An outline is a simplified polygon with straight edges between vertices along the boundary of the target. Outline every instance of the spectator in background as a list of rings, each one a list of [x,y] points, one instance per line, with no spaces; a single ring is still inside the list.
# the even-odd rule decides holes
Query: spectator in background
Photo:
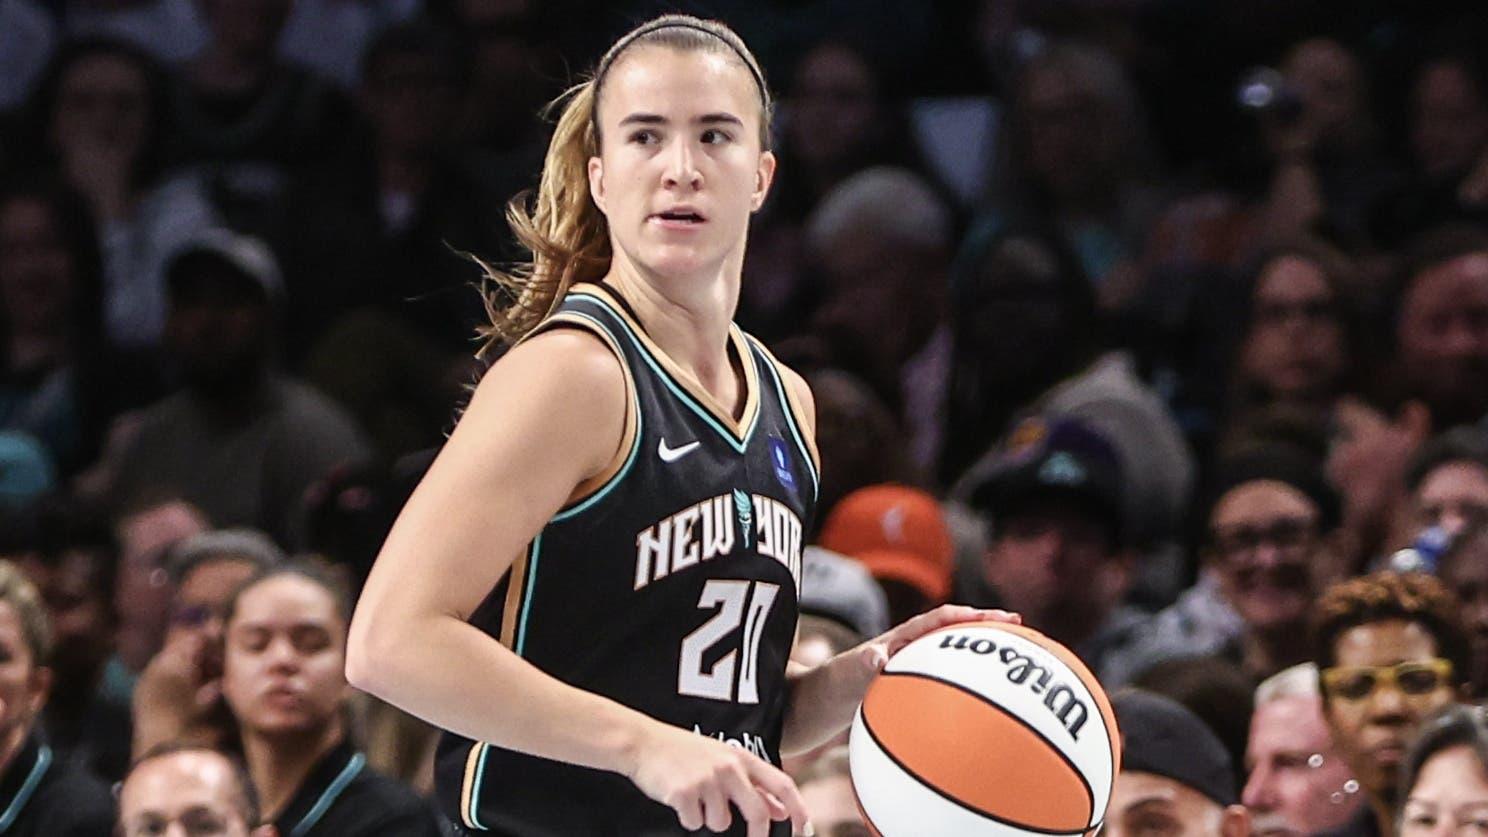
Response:
[[[793,648],[792,658],[809,665],[815,665],[869,638],[882,634],[891,624],[887,598],[881,586],[860,560],[817,546],[807,546],[803,553],[801,608],[802,619],[822,628],[810,638],[803,622],[802,635]]]
[[[1264,197],[1258,206],[1255,232],[1262,242],[1274,243],[1308,233],[1324,236],[1356,253],[1369,243],[1369,213],[1385,191],[1396,186],[1396,176],[1379,152],[1377,132],[1369,105],[1370,93],[1367,75],[1357,56],[1345,44],[1330,38],[1308,38],[1289,48],[1280,66],[1282,88],[1260,115],[1260,133],[1269,161]]]
[[[987,515],[990,545],[979,561],[983,591],[963,591],[960,597],[978,605],[992,603],[1020,613],[1027,624],[1072,648],[1108,687],[1123,684],[1137,671],[1127,667],[1122,655],[1147,618],[1122,604],[1131,576],[1133,559],[1125,544],[1121,515],[1123,483],[1119,462],[1109,442],[1078,420],[1032,418],[1015,427],[1002,448],[970,477],[970,504]]]
[[[1153,172],[1152,149],[1138,96],[1123,67],[1106,52],[1080,43],[1055,43],[1024,65],[1009,111],[1005,142],[989,207],[977,223],[1001,234],[1032,234],[1071,251],[1106,311],[1124,307],[1144,278],[1138,264],[1160,201],[1149,180]]]
[[[1437,573],[1445,585],[1453,592],[1460,604],[1462,625],[1467,634],[1470,654],[1470,667],[1465,675],[1468,685],[1468,695],[1479,702],[1488,699],[1488,518],[1479,518],[1456,534],[1439,559]]]
[[[153,837],[170,833],[171,826],[180,826],[180,833],[211,835],[215,837],[277,837],[271,825],[259,826],[258,802],[245,770],[237,761],[219,751],[192,746],[175,745],[159,748],[144,755],[135,763],[119,788],[119,834],[123,837]]]
[[[168,622],[170,601],[175,593],[164,562],[174,545],[209,528],[209,523],[199,509],[176,497],[155,497],[126,507],[115,516],[114,531],[120,550],[117,581],[113,601],[118,620],[115,633],[115,654],[107,664],[106,687],[111,699],[127,704],[131,702],[136,678],[162,646]]]
[[[783,170],[794,174],[778,180],[752,231],[739,312],[740,321],[767,340],[798,332],[808,325],[801,316],[819,300],[813,272],[833,271],[832,259],[841,254],[809,253],[818,242],[809,242],[808,221],[826,197],[854,175],[871,168],[903,170],[924,182],[927,169],[913,140],[908,121],[867,54],[846,40],[828,39],[812,44],[796,62],[781,104],[781,136],[775,150]],[[926,210],[917,205],[900,217],[923,216]],[[921,185],[915,185],[914,200],[923,202]],[[937,193],[931,200],[943,205],[944,197]],[[928,224],[928,219],[917,217],[915,224]]]
[[[259,573],[239,588],[226,609],[223,693],[239,727],[246,763],[266,817],[281,834],[310,837],[434,837],[443,833],[434,810],[405,787],[372,771],[350,740],[345,709],[351,691],[344,677],[346,636],[351,604],[345,589],[317,564],[289,563]]]
[[[113,650],[114,617],[112,599],[119,550],[106,518],[97,511],[68,500],[50,499],[35,508],[37,538],[33,549],[22,555],[19,564],[40,593],[48,611],[52,640],[47,665],[55,677],[42,722],[57,759],[113,781],[122,776],[129,764],[129,717],[127,704],[111,697],[103,687],[104,667]]]
[[[1319,241],[1300,239],[1268,251],[1256,260],[1247,281],[1249,305],[1232,375],[1231,423],[1243,422],[1248,414],[1282,407],[1302,415],[1321,426],[1330,421],[1336,398],[1351,390],[1361,359],[1351,296],[1354,269],[1342,254]]]
[[[1418,574],[1379,573],[1345,581],[1326,590],[1313,609],[1315,659],[1319,668],[1325,715],[1336,747],[1363,789],[1367,801],[1352,820],[1327,834],[1331,837],[1362,835],[1394,835],[1402,803],[1397,782],[1407,749],[1424,717],[1455,700],[1468,673],[1468,649],[1452,594],[1434,578]]]
[[[1122,769],[1115,779],[1102,833],[1117,837],[1138,837],[1155,830],[1151,823],[1160,823],[1163,833],[1181,837],[1249,837],[1251,821],[1244,807],[1238,804],[1235,770],[1223,746],[1198,717],[1173,700],[1130,688],[1113,695],[1112,706],[1122,733]]]
[[[196,164],[208,179],[215,204],[226,224],[268,235],[281,232],[288,218],[283,214],[288,187],[298,173],[333,160],[342,152],[357,118],[351,103],[331,83],[280,59],[275,48],[291,6],[290,0],[204,0],[198,5],[208,34],[206,45],[173,75],[167,94],[169,127],[164,157],[169,165]]]
[[[1391,544],[1402,545],[1413,542],[1425,529],[1437,528],[1445,538],[1455,537],[1470,527],[1488,521],[1488,437],[1482,428],[1463,426],[1447,430],[1425,443],[1408,464],[1405,477],[1406,500],[1397,518],[1397,532]]]
[[[1488,78],[1476,43],[1463,47],[1447,47],[1427,56],[1416,71],[1410,94],[1408,123],[1409,143],[1414,165],[1411,178],[1394,194],[1383,200],[1375,225],[1376,238],[1386,247],[1393,247],[1439,225],[1465,221],[1482,222],[1488,219]]]
[[[1253,831],[1261,837],[1304,837],[1342,825],[1354,816],[1361,803],[1359,785],[1334,746],[1323,715],[1316,665],[1307,662],[1284,670],[1262,682],[1255,692],[1255,704],[1245,761],[1249,773],[1241,799],[1253,817]]]
[[[69,476],[94,458],[107,420],[142,389],[137,376],[131,376],[107,347],[103,332],[99,249],[86,204],[71,190],[44,178],[28,178],[0,185],[0,429],[25,431],[42,442],[61,472]]]
[[[1232,662],[1218,657],[1206,656],[1169,659],[1147,668],[1130,682],[1130,686],[1175,700],[1197,716],[1224,746],[1232,764],[1244,766],[1247,743],[1254,706],[1253,699],[1255,681]]]
[[[949,307],[953,343],[947,395],[945,436],[939,467],[941,479],[948,482],[961,476],[1009,429],[1015,415],[1057,383],[1093,360],[1100,340],[1098,315],[1093,292],[1070,252],[1037,236],[998,233],[986,223],[969,231],[953,273]]]
[[[1345,490],[1344,524],[1362,559],[1404,545],[1390,540],[1399,530],[1397,515],[1406,499],[1404,482],[1409,461],[1434,430],[1478,422],[1488,414],[1488,235],[1474,228],[1448,228],[1422,238],[1408,254],[1395,287],[1396,300],[1386,308],[1394,314],[1394,360],[1387,377],[1384,405],[1394,409],[1394,416],[1355,399],[1344,399],[1336,413],[1337,443],[1330,452],[1329,473],[1334,482]]]
[[[505,196],[495,197],[464,150],[455,144],[454,119],[470,72],[455,34],[425,21],[395,25],[376,36],[365,57],[358,103],[370,131],[364,143],[303,180],[290,199],[295,221],[286,254],[290,356],[298,358],[342,313],[361,306],[374,306],[444,351],[469,356],[475,327],[483,314],[479,295],[469,289],[478,268],[451,248],[489,256],[500,252],[501,244],[494,232]]]
[[[187,741],[213,748],[228,746],[232,723],[221,698],[223,613],[234,591],[250,577],[286,559],[283,553],[264,534],[248,529],[206,531],[181,542],[171,552],[168,567],[176,591],[169,608],[170,627],[162,649],[140,675],[132,706],[134,723],[132,750],[138,757],[163,743]]]
[[[782,179],[766,213],[791,222],[802,223],[824,197],[857,172],[873,167],[905,168],[917,174],[924,171],[906,121],[867,54],[847,41],[828,39],[811,46],[797,62],[782,100],[783,134],[777,151],[782,169],[796,173],[793,177]]]
[[[935,497],[922,491],[900,485],[881,485],[861,488],[841,500],[826,519],[818,540],[820,547],[859,560],[887,594],[889,624],[898,624],[948,601],[951,589],[954,546]]]
[[[800,616],[796,640],[791,650],[790,662],[809,667],[819,665],[881,633],[890,625],[888,601],[882,587],[858,560],[815,546],[807,546],[803,553]],[[849,730],[845,730],[809,751],[783,757],[782,768],[799,782],[803,773],[833,748],[846,747]]]
[[[1199,581],[1153,620],[1141,641],[1131,651],[1133,667],[1140,668],[1166,658],[1217,655],[1237,663],[1255,682],[1306,660],[1309,649],[1296,638],[1304,636],[1316,592],[1338,575],[1333,536],[1338,523],[1338,498],[1311,457],[1275,445],[1237,454],[1217,465],[1204,502],[1195,508],[1196,519],[1203,521],[1202,570]]]
[[[824,754],[798,775],[796,781],[814,833],[820,837],[868,837],[872,834],[865,822],[859,807],[851,779],[848,751],[845,746],[839,746]]]
[[[142,50],[118,40],[92,39],[67,43],[54,59],[36,95],[32,120],[40,159],[88,201],[99,237],[103,266],[105,332],[112,345],[133,350],[158,348],[165,317],[163,266],[171,252],[201,230],[214,225],[214,212],[199,177],[167,175],[161,168],[165,104],[163,80],[154,62]]]
[[[920,468],[931,469],[941,450],[952,337],[946,321],[945,294],[953,231],[949,209],[922,179],[905,169],[874,167],[846,177],[822,199],[804,224],[807,248],[823,279],[823,298],[807,328],[827,364],[852,371],[870,385],[894,409],[907,433],[912,459]]]
[[[535,117],[556,92],[553,80],[565,77],[559,58],[546,38],[541,13],[547,5],[525,0],[451,0],[451,28],[469,40],[463,47],[470,60],[469,84],[463,88],[454,135],[459,146],[477,150],[484,157],[489,174],[499,181],[497,195],[502,201],[530,186],[541,165],[547,142],[543,122]],[[430,14],[436,12],[439,5],[431,3]]]
[[[1408,395],[1419,398],[1429,410],[1433,427],[1442,428],[1479,421],[1488,415],[1488,235],[1479,229],[1444,230],[1423,239],[1410,256],[1399,292],[1396,337],[1400,383]]]
[[[349,155],[302,184],[292,201],[296,218],[287,247],[289,345],[292,359],[306,358],[306,373],[315,384],[346,406],[371,434],[387,459],[439,443],[453,409],[474,374],[473,337],[485,317],[480,295],[472,289],[479,269],[463,252],[501,261],[505,242],[497,235],[504,198],[466,151],[454,144],[454,118],[469,76],[455,35],[426,22],[394,25],[377,37],[368,54],[359,101],[372,131],[364,153]]]
[[[1433,837],[1481,830],[1488,807],[1488,721],[1483,707],[1458,705],[1447,707],[1423,723],[1421,733],[1412,745],[1402,770],[1401,791],[1403,800],[1398,827],[1399,837]]]
[[[38,589],[9,561],[0,561],[0,803],[7,812],[6,834],[21,837],[91,837],[111,833],[114,805],[107,786],[78,766],[57,756],[36,727],[52,689],[65,690],[71,688],[54,680],[48,659],[52,646],[51,626]]]
[[[200,508],[218,526],[249,526],[264,530],[282,545],[297,546],[303,534],[303,497],[308,487],[338,465],[361,460],[368,455],[358,429],[340,409],[319,393],[275,370],[272,338],[283,290],[273,255],[259,240],[215,229],[178,255],[168,266],[168,346],[185,382],[183,390],[147,408],[136,431],[111,454],[117,463],[113,496],[124,502],[147,493],[174,492]]]
[[[919,473],[911,461],[902,428],[887,406],[864,382],[848,372],[827,368],[804,372],[810,384],[816,407],[816,441],[823,466],[816,519],[812,523],[819,528],[841,498],[860,488],[881,483],[917,484],[921,482]],[[784,361],[796,368],[798,358]]]

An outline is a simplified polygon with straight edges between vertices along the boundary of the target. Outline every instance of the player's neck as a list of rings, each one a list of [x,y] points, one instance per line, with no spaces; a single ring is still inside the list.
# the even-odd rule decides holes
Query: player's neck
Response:
[[[639,268],[617,258],[605,281],[620,292],[633,309],[652,340],[722,404],[732,406],[743,400],[744,386],[728,352],[729,331],[739,295],[739,273],[726,263],[714,277],[681,279],[643,275]]]
[[[339,716],[321,730],[307,734],[268,737],[245,730],[243,734],[244,758],[254,785],[258,789],[265,822],[277,819],[299,791],[317,762],[343,741],[345,735],[344,726]]]

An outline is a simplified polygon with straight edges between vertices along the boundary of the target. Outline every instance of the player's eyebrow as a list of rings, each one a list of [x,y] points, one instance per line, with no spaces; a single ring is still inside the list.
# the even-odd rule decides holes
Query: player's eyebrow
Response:
[[[628,115],[619,122],[620,126],[637,125],[665,125],[671,123],[668,119],[660,114],[641,112],[636,112]],[[743,123],[739,116],[726,112],[716,112],[702,115],[691,121],[697,124],[729,124],[742,127]]]

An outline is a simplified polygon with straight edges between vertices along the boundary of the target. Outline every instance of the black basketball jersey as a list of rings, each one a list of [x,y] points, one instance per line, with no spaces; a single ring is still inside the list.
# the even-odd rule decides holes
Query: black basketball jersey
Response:
[[[548,674],[579,688],[608,697],[667,723],[744,748],[777,765],[786,696],[785,671],[797,621],[802,545],[816,499],[818,475],[811,447],[777,364],[758,342],[731,325],[729,342],[745,373],[747,396],[743,418],[737,421],[696,388],[654,344],[621,299],[603,286],[577,285],[540,329],[576,326],[600,336],[624,363],[632,403],[623,458],[613,473],[555,515],[470,620]],[[438,795],[448,816],[468,830],[517,835],[673,835],[680,831],[674,811],[651,800],[618,774],[533,757],[445,733],[437,755]],[[771,833],[789,835],[788,821]],[[737,816],[733,833],[745,833]]]

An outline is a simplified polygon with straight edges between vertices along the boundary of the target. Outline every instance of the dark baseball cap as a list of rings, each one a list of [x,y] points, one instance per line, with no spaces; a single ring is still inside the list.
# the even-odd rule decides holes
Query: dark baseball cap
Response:
[[[1170,779],[1197,791],[1222,806],[1238,803],[1236,775],[1230,756],[1214,732],[1193,712],[1172,699],[1139,689],[1124,689],[1112,696],[1111,701],[1122,740],[1122,770],[1149,773]]]
[[[1123,478],[1119,457],[1110,442],[1082,419],[1070,416],[1029,418],[1019,423],[1007,436],[998,455],[976,481],[968,497],[972,506],[987,511],[994,520],[1041,500],[1065,500],[1093,514],[1109,527],[1115,541],[1120,542],[1123,528],[1122,510]]]

